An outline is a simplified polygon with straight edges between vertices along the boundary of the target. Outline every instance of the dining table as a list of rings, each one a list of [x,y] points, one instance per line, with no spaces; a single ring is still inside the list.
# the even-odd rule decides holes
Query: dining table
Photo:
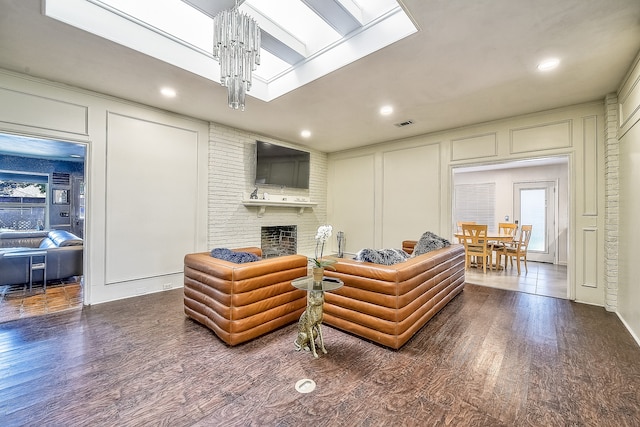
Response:
[[[487,231],[486,239],[490,244],[494,242],[501,243],[508,243],[514,241],[515,235],[513,234],[501,233],[497,231]],[[454,236],[458,241],[462,243],[466,236],[463,233],[459,232],[454,234]],[[498,259],[496,261],[495,267],[500,270],[502,267]]]

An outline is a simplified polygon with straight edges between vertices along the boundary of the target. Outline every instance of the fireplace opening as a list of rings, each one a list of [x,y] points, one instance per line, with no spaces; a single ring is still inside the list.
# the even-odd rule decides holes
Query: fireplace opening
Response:
[[[293,255],[297,253],[297,225],[288,225],[286,226],[271,226],[261,227],[261,249],[263,254],[263,258],[270,258],[288,255]]]

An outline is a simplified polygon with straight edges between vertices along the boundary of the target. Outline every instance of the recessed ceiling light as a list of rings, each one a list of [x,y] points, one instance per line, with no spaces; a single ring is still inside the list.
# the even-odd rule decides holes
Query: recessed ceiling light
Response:
[[[167,87],[165,87],[160,90],[160,91],[162,95],[166,97],[171,98],[175,97],[177,94],[175,90],[171,88]]]
[[[307,130],[302,130],[300,134],[303,138],[309,138],[311,135],[311,131]]]
[[[383,115],[389,115],[393,113],[393,107],[391,106],[384,106],[380,108],[380,114]]]
[[[544,60],[538,64],[537,68],[541,71],[548,71],[554,69],[559,65],[560,61],[559,59],[555,58],[552,58]]]

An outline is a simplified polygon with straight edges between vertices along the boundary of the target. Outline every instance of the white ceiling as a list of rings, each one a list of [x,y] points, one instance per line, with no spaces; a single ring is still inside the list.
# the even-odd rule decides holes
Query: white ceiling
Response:
[[[248,97],[245,112],[227,108],[225,88],[202,77],[42,15],[42,0],[0,0],[0,67],[154,106],[160,108],[330,152],[438,131],[476,123],[600,99],[617,89],[640,49],[640,0],[404,0],[403,5],[420,29],[417,33],[268,102]],[[557,70],[542,75],[536,68],[537,62],[548,56],[558,56],[562,62]],[[164,99],[158,92],[161,86],[173,86],[179,94],[175,99]],[[391,116],[381,117],[377,112],[383,104],[392,104],[396,110]],[[306,141],[298,135],[303,128],[311,130],[312,137]],[[414,124],[400,129],[393,124],[412,119]]]

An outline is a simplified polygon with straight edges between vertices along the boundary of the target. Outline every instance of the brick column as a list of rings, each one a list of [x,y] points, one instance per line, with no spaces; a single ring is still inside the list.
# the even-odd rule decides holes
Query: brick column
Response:
[[[605,307],[607,311],[616,311],[618,300],[618,241],[619,219],[619,163],[618,118],[618,99],[616,94],[608,94],[605,99],[605,186],[605,255]]]

